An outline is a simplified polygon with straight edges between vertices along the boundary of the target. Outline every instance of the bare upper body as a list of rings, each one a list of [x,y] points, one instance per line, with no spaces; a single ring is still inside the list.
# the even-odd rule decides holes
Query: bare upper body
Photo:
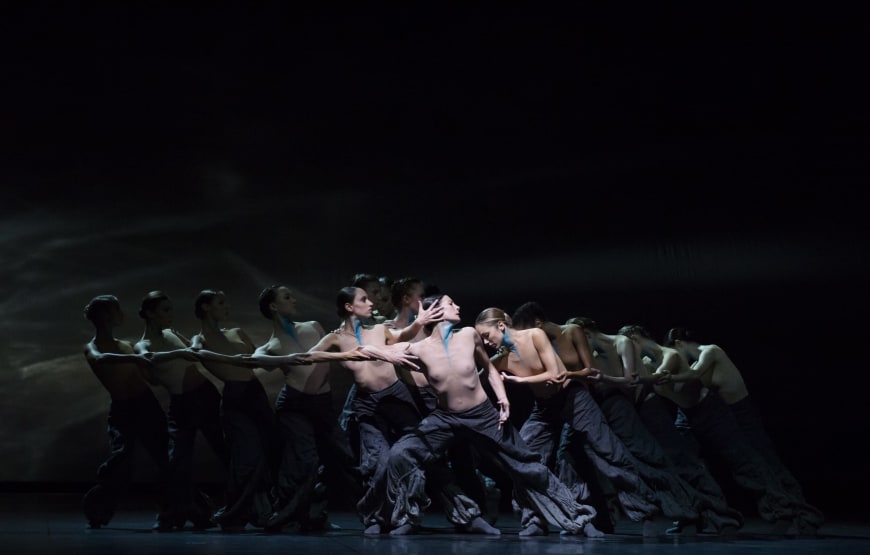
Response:
[[[172,395],[177,395],[195,389],[208,379],[200,371],[196,362],[180,358],[174,358],[163,362],[154,363],[151,369],[152,376]],[[163,352],[189,348],[191,344],[189,340],[174,330],[168,329],[161,330],[148,330],[133,348],[139,354]]]
[[[435,303],[442,307],[444,320],[433,327],[425,339],[408,345],[409,353],[419,358],[421,371],[438,395],[439,407],[456,412],[468,410],[489,400],[480,380],[479,368],[485,369],[488,380],[496,397],[499,408],[499,427],[509,418],[509,404],[501,375],[488,356],[481,338],[476,329],[464,328],[454,331],[454,327],[459,321],[459,306],[448,295],[444,295]]]
[[[498,348],[505,347],[503,354],[492,361],[496,368],[502,371],[504,380],[516,383],[524,383],[529,385],[534,396],[541,399],[547,399],[564,388],[567,375],[565,366],[557,356],[549,339],[543,329],[535,328],[520,330],[508,327],[505,331],[499,331],[497,326],[489,326],[485,324],[477,324],[478,331],[483,339],[489,341]]]
[[[600,377],[600,371],[595,365],[594,355],[582,328],[575,324],[558,325],[552,322],[548,322],[553,325],[552,334],[546,325],[543,329],[554,343],[557,355],[564,365],[567,372],[567,377],[588,386],[588,381],[597,381]]]
[[[393,344],[387,345],[387,328],[382,324],[367,326],[361,325],[357,318],[348,318],[337,331],[326,334],[311,350],[330,352],[350,352],[362,349],[367,353],[377,357],[365,360],[338,360],[338,366],[351,372],[355,383],[361,389],[373,392],[380,391],[396,383],[399,379],[394,365],[405,365],[416,366],[413,362],[413,357],[407,357],[407,343],[400,345]]]
[[[182,357],[191,360],[197,360],[197,356],[185,347],[158,353],[151,352],[138,354],[128,341],[114,338],[112,330],[123,322],[124,315],[118,299],[112,295],[101,295],[93,299],[86,308],[86,317],[94,324],[95,334],[92,340],[84,346],[83,353],[92,371],[113,400],[118,401],[132,399],[150,391],[150,385],[159,385],[151,372],[153,365],[165,363]]]
[[[315,320],[305,322],[292,322],[293,336],[284,329],[276,328],[268,341],[256,349],[255,355],[289,355],[295,353],[302,353],[308,351],[318,344],[326,333],[320,323]],[[322,361],[305,365],[285,366],[281,367],[285,377],[285,384],[289,387],[307,394],[319,394],[331,391],[329,379],[330,361]]]
[[[415,343],[426,338],[425,323],[435,321],[429,311],[423,311],[419,306],[422,289],[421,285],[421,291],[415,295],[414,300],[417,305],[416,311],[410,304],[404,303],[394,319],[384,322],[384,326],[390,330],[400,332],[397,334],[391,333],[391,339],[397,342],[404,341]],[[418,372],[412,372],[401,366],[396,368],[400,378],[407,383],[412,383],[418,387],[427,387],[429,383],[424,375]],[[438,312],[434,317],[441,317]]]
[[[633,397],[636,381],[633,374],[639,371],[635,366],[641,360],[630,339],[622,335],[609,335],[596,330],[586,330],[587,338],[595,353],[595,367],[601,371],[601,376],[599,382],[595,387],[599,392],[605,393],[618,388]]]
[[[112,400],[120,401],[135,398],[150,390],[149,384],[154,380],[149,373],[151,363],[145,356],[137,355],[129,342],[111,337],[96,337],[84,346],[83,352],[91,369],[99,381],[109,394]]]
[[[371,357],[366,360],[338,360],[338,366],[351,372],[355,383],[362,390],[373,392],[380,391],[394,384],[399,380],[395,366],[406,365],[417,369],[414,358],[407,353],[407,343],[396,345],[398,339],[403,333],[392,329],[383,324],[363,325],[363,321],[371,321],[373,310],[373,303],[364,289],[357,287],[347,287],[340,290],[338,304],[339,314],[342,318],[342,324],[337,330],[327,334],[313,347],[311,351],[333,352],[363,351]],[[417,331],[407,331],[413,336]]]
[[[252,364],[243,364],[242,360],[251,360],[239,355],[251,355],[255,350],[255,346],[249,337],[241,328],[219,329],[204,326],[202,331],[192,338],[192,347],[238,358],[238,363],[229,360],[201,359],[203,366],[218,379],[225,382],[230,381],[248,381],[256,379]]]
[[[683,368],[680,372],[670,378],[675,381],[683,381],[687,379],[698,379],[708,388],[718,393],[727,404],[733,404],[747,397],[749,393],[741,373],[722,348],[714,344],[704,345],[691,344],[676,349],[691,363],[688,369]]]
[[[442,336],[444,328],[438,326],[433,334],[423,340],[410,344],[409,351],[420,359],[421,371],[417,373],[424,377],[438,394],[439,406],[452,411],[463,411],[478,405],[488,398],[480,383],[480,377],[477,372],[478,368],[487,367],[488,358],[482,344],[473,329],[467,328],[448,332],[445,342]]]
[[[653,385],[655,393],[672,401],[682,408],[690,408],[696,406],[708,394],[708,390],[699,379],[690,379],[679,381],[672,381],[672,375],[684,374],[690,370],[688,363],[675,349],[660,345],[648,338],[643,338],[639,340],[641,352],[649,357],[654,368],[652,372],[646,372],[639,376],[639,382]]]

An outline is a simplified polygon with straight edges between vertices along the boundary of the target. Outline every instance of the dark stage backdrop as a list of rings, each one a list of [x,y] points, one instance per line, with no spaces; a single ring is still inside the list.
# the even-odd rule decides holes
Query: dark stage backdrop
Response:
[[[626,323],[640,323],[660,338],[672,326],[686,326],[727,351],[741,370],[784,459],[806,486],[808,498],[830,512],[855,506],[869,495],[862,441],[868,436],[866,350],[868,161],[863,143],[868,119],[860,34],[848,14],[755,9],[751,12],[632,10],[578,7],[570,13],[531,13],[523,9],[449,15],[414,8],[388,14],[271,10],[257,12],[113,9],[16,10],[3,20],[6,57],[2,136],[3,201],[0,205],[0,480],[8,484],[90,484],[108,448],[104,425],[108,400],[80,352],[93,333],[81,310],[94,294],[117,294],[127,317],[117,336],[134,341],[143,333],[137,305],[146,292],[161,288],[175,301],[178,330],[194,334],[192,299],[204,287],[226,291],[233,318],[257,343],[267,340],[270,324],[257,313],[256,296],[267,284],[286,283],[299,298],[300,317],[335,327],[333,298],[356,272],[419,277],[455,297],[466,325],[488,305],[512,310],[529,299],[541,302],[554,321],[588,315],[610,334]],[[222,481],[222,473],[206,448],[197,452],[202,479]],[[337,403],[345,396],[347,376],[333,374]],[[261,374],[274,400],[281,376]],[[152,470],[144,458],[137,477],[150,480]]]

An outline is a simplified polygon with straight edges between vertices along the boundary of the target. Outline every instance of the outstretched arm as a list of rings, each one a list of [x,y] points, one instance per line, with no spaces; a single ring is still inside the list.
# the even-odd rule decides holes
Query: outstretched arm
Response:
[[[150,370],[153,368],[153,354],[146,352],[116,353],[100,351],[91,341],[84,348],[85,356],[91,366],[109,364],[134,364],[141,377],[148,383],[152,385],[160,385]]]
[[[337,352],[320,351],[312,350],[300,353],[294,353],[283,355],[272,355],[258,349],[250,358],[256,362],[264,369],[270,369],[278,367],[308,365],[321,362],[336,361],[349,361],[370,360],[376,357],[366,351],[363,346],[359,346],[349,351]]]
[[[196,352],[188,348],[169,351],[155,352],[148,352],[144,356],[149,357],[154,364],[159,364],[173,359],[180,358],[195,362],[200,360],[200,352]]]
[[[202,362],[216,362],[252,368],[260,366],[254,359],[252,355],[242,354],[232,355],[228,355],[204,349],[192,350],[196,355],[198,360]]]
[[[95,363],[107,363],[111,364],[120,363],[134,363],[142,365],[150,366],[151,360],[143,354],[129,353],[107,353],[99,351],[91,341],[84,347],[84,353],[87,359]]]
[[[359,346],[363,351],[369,354],[376,359],[385,361],[398,366],[403,366],[413,370],[420,371],[420,367],[418,363],[418,357],[408,352],[411,343],[404,342],[394,344],[376,347],[372,345]]]
[[[154,364],[160,364],[176,358],[181,358],[195,362],[199,360],[198,352],[194,351],[189,347],[167,351],[159,351],[155,352],[150,349],[150,341],[146,340],[141,340],[134,345],[134,351],[147,359]]]
[[[574,371],[566,371],[566,378],[571,379],[581,379],[587,381],[600,381],[602,374],[599,369],[592,367],[586,367],[582,369]]]

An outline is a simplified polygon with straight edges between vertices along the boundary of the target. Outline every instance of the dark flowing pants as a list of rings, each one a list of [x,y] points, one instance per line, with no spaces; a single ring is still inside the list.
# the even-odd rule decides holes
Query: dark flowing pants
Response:
[[[196,526],[208,526],[214,511],[209,498],[196,487],[194,475],[194,452],[196,436],[200,432],[216,456],[227,469],[229,465],[230,453],[225,438],[220,416],[221,395],[215,386],[208,380],[194,389],[171,397],[168,413],[170,482],[168,497],[170,523],[177,526],[183,526],[188,519]]]
[[[157,489],[159,498],[158,521],[163,520],[167,505],[167,482],[169,478],[169,458],[168,454],[169,438],[166,415],[152,391],[148,390],[134,399],[112,401],[108,412],[107,429],[110,441],[110,455],[97,469],[97,484],[85,494],[82,504],[84,514],[91,525],[100,526],[109,523],[117,507],[133,480],[134,470],[135,446],[137,442],[142,445],[157,467]]]
[[[331,392],[314,395],[301,392],[284,385],[276,401],[276,422],[280,441],[281,457],[277,477],[277,489],[276,511],[288,519],[315,523],[323,521],[326,517],[327,483],[344,489],[349,496],[359,497],[362,493],[355,455],[352,451],[347,436],[340,426],[335,414]]]
[[[423,511],[428,505],[429,499],[425,492],[424,468],[445,454],[456,441],[473,443],[481,455],[493,458],[510,476],[514,487],[514,497],[523,509],[528,508],[534,517],[523,523],[524,527],[535,524],[545,529],[547,523],[573,533],[582,533],[583,527],[595,517],[595,510],[576,501],[572,493],[540,460],[540,456],[529,448],[509,423],[499,430],[497,411],[488,400],[462,413],[437,409],[425,417],[414,431],[397,441],[390,450],[387,499],[384,517],[395,527],[407,524],[419,525]]]
[[[265,525],[272,513],[271,490],[273,486],[276,461],[276,437],[273,410],[261,382],[257,378],[247,381],[227,381],[224,386],[221,410],[221,417],[226,439],[230,452],[229,476],[226,491],[226,506],[215,515],[215,520],[223,526],[237,526],[249,523],[260,528]]]

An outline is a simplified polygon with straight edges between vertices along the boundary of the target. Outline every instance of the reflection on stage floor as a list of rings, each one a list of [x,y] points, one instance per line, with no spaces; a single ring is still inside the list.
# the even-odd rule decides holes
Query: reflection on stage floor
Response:
[[[347,511],[331,512],[331,521],[341,528],[323,533],[301,533],[291,527],[276,535],[250,528],[240,533],[224,533],[216,528],[203,531],[184,530],[166,533],[151,531],[154,515],[147,503],[135,497],[125,500],[108,526],[97,530],[87,529],[79,508],[80,494],[62,494],[17,492],[0,494],[0,540],[6,553],[48,553],[66,555],[137,554],[264,553],[290,552],[296,555],[346,553],[373,553],[395,555],[459,554],[464,555],[546,554],[669,553],[680,551],[684,553],[728,554],[746,551],[794,555],[824,553],[847,555],[870,553],[870,524],[865,517],[829,519],[816,537],[796,536],[791,529],[783,536],[770,536],[770,525],[750,517],[745,527],[734,536],[726,538],[706,533],[674,536],[663,534],[668,523],[661,521],[662,534],[644,539],[639,524],[626,521],[617,523],[618,532],[601,539],[568,536],[553,532],[544,537],[518,538],[519,522],[513,514],[500,514],[496,525],[502,532],[501,538],[459,534],[437,513],[427,514],[421,533],[406,537],[365,537],[356,515]]]

